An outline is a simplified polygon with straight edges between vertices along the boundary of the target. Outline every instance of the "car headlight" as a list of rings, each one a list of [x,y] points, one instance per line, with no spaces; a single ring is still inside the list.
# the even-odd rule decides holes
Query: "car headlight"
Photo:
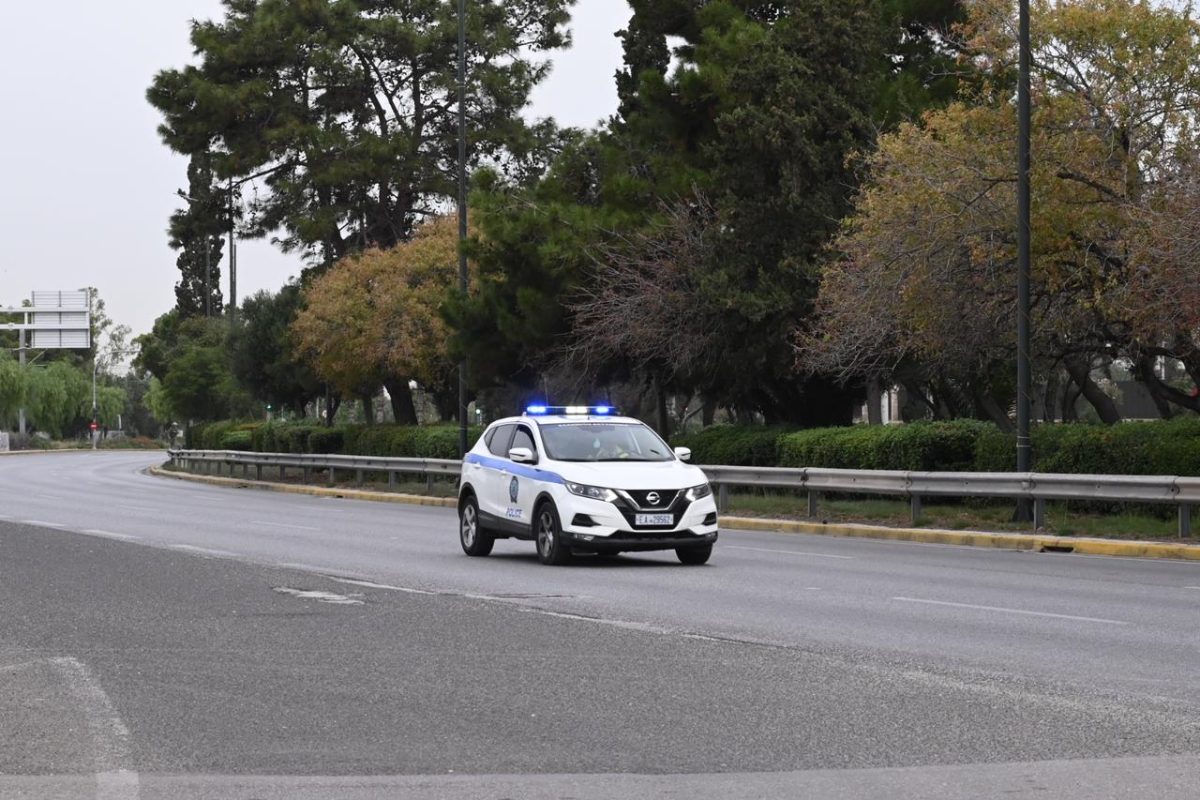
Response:
[[[686,491],[685,496],[688,500],[693,502],[708,496],[712,495],[712,489],[710,484],[706,482],[704,484],[692,487]]]
[[[617,499],[617,495],[613,490],[605,488],[586,485],[569,482],[563,482],[567,490],[573,494],[591,499],[607,502],[611,502]]]

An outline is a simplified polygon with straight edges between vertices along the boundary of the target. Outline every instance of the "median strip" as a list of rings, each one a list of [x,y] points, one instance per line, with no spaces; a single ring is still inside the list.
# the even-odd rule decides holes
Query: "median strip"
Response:
[[[721,516],[722,529],[733,530],[807,534],[1051,553],[1058,552],[1088,555],[1200,561],[1200,545],[1192,544],[1055,536],[1041,534],[997,533],[916,528],[900,528],[852,523],[827,523],[786,519]],[[193,474],[151,466],[148,471],[151,475],[232,488],[252,488],[293,494],[452,508],[456,507],[456,499],[367,490],[333,488]]]

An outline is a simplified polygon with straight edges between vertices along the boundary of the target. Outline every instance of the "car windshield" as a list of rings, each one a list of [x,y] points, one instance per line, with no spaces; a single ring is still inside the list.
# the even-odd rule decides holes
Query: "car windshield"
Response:
[[[582,462],[617,461],[667,461],[673,459],[673,454],[661,438],[648,428],[640,424],[586,423],[543,424],[541,431],[547,455],[554,460]]]

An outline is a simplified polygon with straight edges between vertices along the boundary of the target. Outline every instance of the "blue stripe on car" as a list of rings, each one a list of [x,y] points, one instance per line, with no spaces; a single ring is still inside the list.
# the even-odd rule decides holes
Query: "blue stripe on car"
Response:
[[[464,458],[465,462],[479,465],[488,468],[507,471],[515,475],[545,482],[562,484],[565,480],[556,473],[539,469],[526,465],[502,459],[484,456],[469,452]]]

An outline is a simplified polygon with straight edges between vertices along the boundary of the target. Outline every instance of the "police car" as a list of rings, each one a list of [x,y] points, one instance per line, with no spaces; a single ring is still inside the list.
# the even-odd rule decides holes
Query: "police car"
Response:
[[[718,535],[717,510],[710,485],[700,469],[685,463],[691,456],[686,448],[671,449],[654,431],[636,419],[621,417],[609,406],[552,407],[531,405],[522,416],[494,421],[464,458],[458,500],[461,548],[470,556],[488,556],[497,538],[533,540],[542,564],[565,564],[573,553],[603,553],[673,549],[683,564],[707,563]]]

